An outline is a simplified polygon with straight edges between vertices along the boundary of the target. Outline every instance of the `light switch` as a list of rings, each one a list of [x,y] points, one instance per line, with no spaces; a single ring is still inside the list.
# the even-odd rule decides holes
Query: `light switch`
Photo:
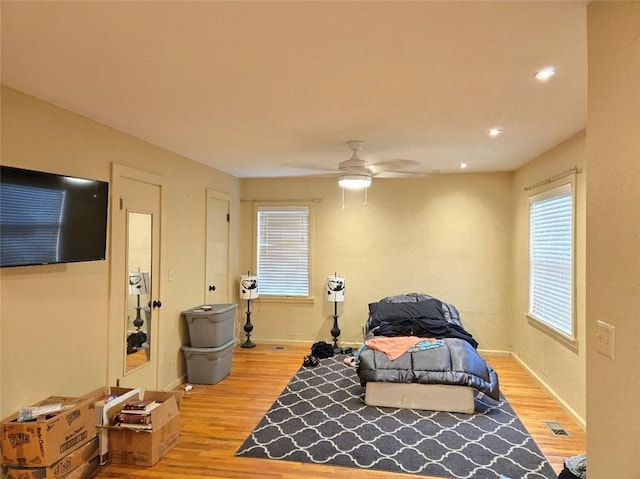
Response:
[[[601,354],[611,359],[614,359],[614,349],[615,331],[615,327],[603,321],[597,320],[597,351]]]

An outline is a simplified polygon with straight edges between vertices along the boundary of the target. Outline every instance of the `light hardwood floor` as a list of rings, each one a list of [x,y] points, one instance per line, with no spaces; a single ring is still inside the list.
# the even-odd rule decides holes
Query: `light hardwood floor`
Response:
[[[128,371],[132,370],[142,365],[147,361],[146,357],[146,353],[143,348],[134,353],[126,355],[126,365]]]
[[[420,476],[347,468],[250,458],[237,458],[234,454],[299,368],[304,355],[309,353],[309,347],[287,345],[283,349],[270,345],[260,345],[252,349],[235,348],[233,356],[231,374],[216,385],[194,385],[193,390],[185,395],[181,407],[181,433],[177,446],[152,467],[127,467],[109,464],[100,468],[95,478],[156,478],[179,479],[214,478],[336,478],[340,479],[363,478],[415,478]],[[491,356],[486,358],[499,374],[503,393],[550,462],[556,472],[561,472],[563,458],[584,452],[586,447],[586,435],[576,422],[509,356]],[[552,436],[543,421],[559,421],[571,434],[569,438]]]

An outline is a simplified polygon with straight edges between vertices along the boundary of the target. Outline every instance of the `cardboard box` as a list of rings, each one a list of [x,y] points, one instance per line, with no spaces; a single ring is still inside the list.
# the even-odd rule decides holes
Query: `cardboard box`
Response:
[[[74,470],[68,475],[62,479],[88,479],[92,477],[98,469],[99,465],[99,457],[95,456],[94,458]]]
[[[64,410],[47,416],[40,416],[36,421],[17,422],[17,413],[0,422],[1,435],[2,463],[6,465],[15,465],[33,467],[44,467],[52,465],[89,441],[96,435],[94,404],[92,400],[85,398],[74,398],[58,396],[52,396],[34,405],[39,406],[62,403]]]
[[[96,402],[96,424],[98,429],[100,465],[105,465],[109,460],[109,432],[110,428],[114,423],[114,419],[120,412],[125,403],[132,399],[142,399],[145,397],[152,397],[159,401],[165,401],[168,397],[173,396],[179,409],[184,393],[183,391],[176,391],[164,393],[160,392],[149,391],[145,394],[138,388],[104,387],[90,393],[84,397],[93,398]],[[101,401],[100,399],[114,394],[116,397],[107,402]]]
[[[139,388],[132,389],[115,387],[107,388],[105,387],[92,392],[84,396],[95,399],[95,413],[96,427],[98,428],[99,448],[99,462],[102,466],[108,462],[108,430],[105,426],[111,425],[114,417],[119,413],[124,403],[130,399],[136,399],[140,398],[141,392]],[[113,395],[117,396],[105,402],[104,398]]]
[[[47,467],[40,467],[36,468],[19,466],[8,466],[5,471],[5,475],[6,479],[67,479],[73,477],[82,478],[90,476],[84,474],[92,468],[88,465],[93,460],[98,458],[98,438],[94,437],[93,439],[52,465]]]
[[[180,430],[179,403],[182,397],[181,393],[150,391],[146,391],[141,399],[158,401],[162,404],[150,411],[152,430],[134,429],[118,426],[108,426],[109,461],[115,464],[122,464],[138,466],[150,466],[156,463],[177,444]]]

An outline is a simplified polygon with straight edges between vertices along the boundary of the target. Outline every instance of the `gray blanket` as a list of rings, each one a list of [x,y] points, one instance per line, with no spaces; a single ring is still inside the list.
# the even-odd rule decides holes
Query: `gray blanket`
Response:
[[[499,383],[497,373],[481,358],[473,347],[465,340],[454,338],[444,338],[444,346],[422,351],[404,353],[401,357],[393,361],[389,359],[385,353],[368,348],[364,348],[359,355],[358,374],[363,385],[369,382],[388,382],[460,385],[472,387],[494,399],[499,400]]]
[[[477,344],[470,335],[461,335],[460,331],[465,333],[457,309],[453,305],[441,302],[429,295],[421,293],[411,293],[402,295],[388,297],[370,305],[370,316],[367,322],[367,331],[371,334],[382,329],[386,330],[396,322],[401,325],[431,323],[435,320],[451,326],[444,334],[414,334],[412,330],[408,335],[416,335],[424,337],[438,337],[444,341],[444,346],[415,352],[407,352],[397,359],[391,361],[385,353],[366,348],[360,352],[357,371],[363,386],[368,382],[390,382],[459,385],[472,387],[498,401],[500,395],[498,375],[476,351]],[[402,333],[396,333],[388,336],[397,336]],[[414,303],[403,305],[397,303]]]

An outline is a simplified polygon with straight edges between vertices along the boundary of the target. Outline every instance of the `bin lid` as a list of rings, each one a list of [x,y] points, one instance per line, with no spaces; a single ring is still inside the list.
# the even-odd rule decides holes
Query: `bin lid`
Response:
[[[237,308],[237,304],[205,304],[183,311],[183,315],[197,314],[199,315],[212,313],[217,314],[223,313],[231,310]]]
[[[181,349],[185,352],[198,353],[203,353],[218,352],[228,348],[235,345],[235,338],[233,338],[221,346],[217,347],[210,348],[194,347],[183,345]]]

